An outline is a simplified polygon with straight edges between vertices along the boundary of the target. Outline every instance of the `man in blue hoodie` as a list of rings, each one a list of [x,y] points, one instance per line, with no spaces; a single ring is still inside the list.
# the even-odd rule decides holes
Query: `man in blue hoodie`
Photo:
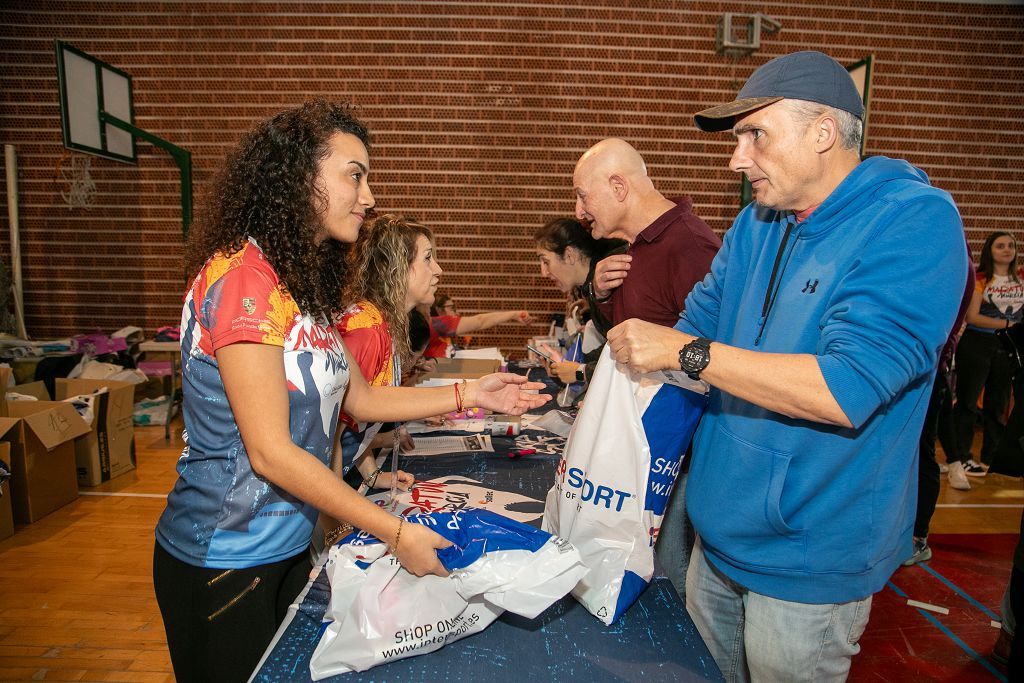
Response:
[[[688,510],[700,539],[687,576],[686,606],[728,680],[844,680],[867,620],[873,593],[880,590],[911,547],[916,491],[918,441],[939,354],[953,323],[966,275],[968,261],[960,216],[949,194],[930,186],[926,174],[905,162],[878,156],[860,161],[863,101],[843,66],[820,52],[800,52],[773,59],[753,73],[734,102],[702,111],[694,117],[702,131],[732,131],[737,140],[729,168],[748,177],[756,199],[738,215],[706,279],[693,290],[674,329],[630,319],[609,331],[608,340],[616,359],[636,370],[680,369],[711,384],[710,404],[696,435],[687,491]]]

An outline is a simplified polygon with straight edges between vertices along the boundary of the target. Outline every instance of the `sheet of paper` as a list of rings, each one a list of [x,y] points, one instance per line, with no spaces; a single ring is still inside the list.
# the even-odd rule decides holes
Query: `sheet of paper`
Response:
[[[500,351],[497,347],[487,347],[489,348],[469,349],[465,349],[457,350],[453,356],[457,359],[461,358],[472,359],[493,359],[503,363],[504,359]]]
[[[461,379],[455,378],[429,378],[419,382],[414,386],[419,387],[427,387],[448,386],[462,381]]]
[[[530,430],[545,430],[564,437],[570,433],[574,420],[571,414],[565,411],[557,410],[551,410],[533,421],[529,428]]]
[[[403,451],[403,455],[411,456],[416,455],[426,456],[471,451],[485,451],[490,452],[494,451],[490,436],[485,434],[466,436],[421,436],[415,439],[415,449]]]
[[[680,371],[670,370],[661,370],[642,375],[643,379],[658,383],[668,383],[701,394],[706,394],[709,390],[709,385],[704,381],[691,379],[684,373]]]
[[[485,429],[485,419],[467,419],[465,420],[449,420],[444,424],[428,424],[421,420],[412,421],[405,424],[407,430],[411,435],[420,434],[427,434],[440,431],[463,431],[473,433],[482,433]]]

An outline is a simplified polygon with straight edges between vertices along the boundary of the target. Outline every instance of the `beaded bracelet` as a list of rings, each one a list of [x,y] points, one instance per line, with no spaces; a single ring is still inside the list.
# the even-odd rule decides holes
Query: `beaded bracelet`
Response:
[[[366,483],[369,488],[374,488],[378,477],[381,474],[382,470],[379,466],[378,468],[365,478]]]

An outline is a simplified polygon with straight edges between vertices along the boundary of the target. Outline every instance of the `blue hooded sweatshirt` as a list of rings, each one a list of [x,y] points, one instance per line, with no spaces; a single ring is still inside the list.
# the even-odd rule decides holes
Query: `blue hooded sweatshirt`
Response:
[[[911,551],[916,500],[918,443],[939,353],[947,338],[962,296],[968,261],[961,219],[949,194],[930,186],[926,174],[905,162],[876,156],[862,162],[804,222],[798,224],[792,214],[749,204],[738,216],[704,281],[689,294],[677,329],[732,346],[766,353],[809,354],[815,356],[827,385],[854,427],[844,428],[784,416],[715,389],[696,435],[687,489],[687,507],[709,561],[732,580],[757,593],[789,601],[820,604],[859,600],[881,589],[895,568]],[[762,315],[766,292],[787,225],[792,231],[777,265],[774,300],[766,317]]]

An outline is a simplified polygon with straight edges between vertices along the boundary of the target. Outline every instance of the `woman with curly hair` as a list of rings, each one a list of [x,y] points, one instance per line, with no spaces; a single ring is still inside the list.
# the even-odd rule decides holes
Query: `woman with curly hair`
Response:
[[[347,106],[317,100],[262,121],[231,151],[186,246],[186,264],[195,277],[185,297],[181,325],[183,405],[186,445],[177,465],[178,477],[156,529],[154,584],[177,680],[245,680],[254,669],[292,601],[307,580],[310,567],[307,549],[318,510],[382,539],[403,567],[417,575],[445,573],[435,551],[448,543],[429,528],[389,514],[345,485],[328,468],[341,409],[360,422],[414,419],[472,405],[518,414],[543,402],[524,377],[497,373],[468,384],[426,389],[369,386],[330,323],[341,313],[344,288],[351,277],[344,257],[374,202],[367,181],[369,135]]]
[[[418,304],[431,304],[442,270],[434,257],[433,232],[419,223],[394,214],[385,214],[375,218],[363,228],[349,256],[349,268],[353,278],[344,299],[357,302],[348,308],[335,326],[367,382],[373,386],[397,386],[401,384],[402,370],[413,359],[410,344],[410,314]],[[343,411],[340,438],[336,443],[331,469],[340,476],[355,465],[368,487],[385,489],[391,486],[391,472],[377,469],[372,458],[372,449],[390,446],[396,435],[393,431],[381,432],[382,423],[360,424]],[[315,531],[312,538],[314,554],[318,556],[323,547],[322,535]],[[405,449],[415,445],[403,428],[398,428],[398,435]],[[414,481],[412,476],[400,471],[398,486],[408,488]],[[324,530],[335,528],[338,522],[322,514],[320,523]]]

